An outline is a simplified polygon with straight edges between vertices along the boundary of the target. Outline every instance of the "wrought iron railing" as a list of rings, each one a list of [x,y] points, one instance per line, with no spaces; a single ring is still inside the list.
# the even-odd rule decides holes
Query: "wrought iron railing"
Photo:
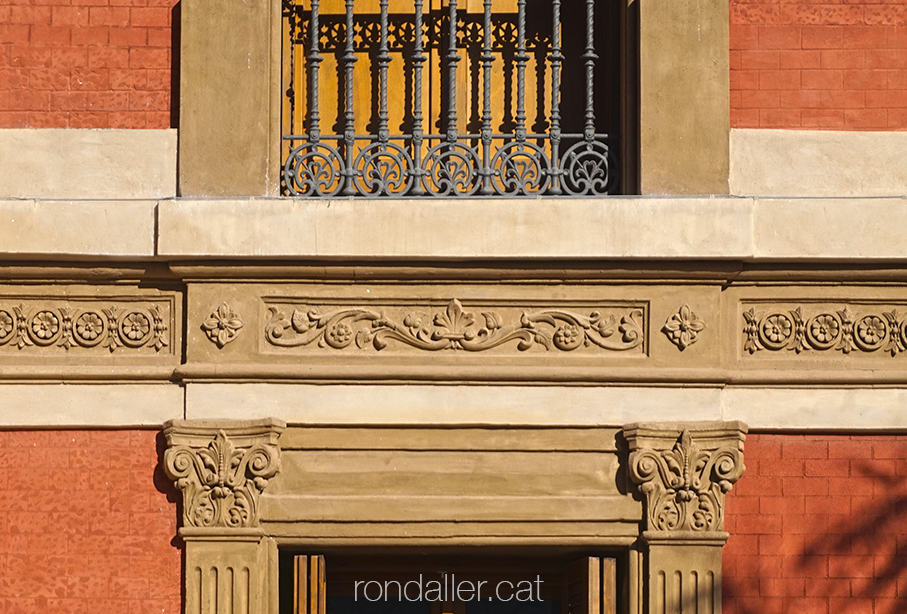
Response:
[[[610,136],[596,128],[596,0],[532,0],[532,22],[527,26],[527,0],[462,0],[411,1],[411,11],[391,13],[388,0],[378,0],[378,14],[357,12],[354,0],[297,0],[285,5],[284,193],[293,196],[428,196],[601,195],[613,190],[616,183],[615,163]],[[565,37],[581,34],[584,40],[571,44],[572,53],[565,49]],[[563,102],[568,88],[571,107],[568,114]],[[515,4],[515,12],[500,9]]]

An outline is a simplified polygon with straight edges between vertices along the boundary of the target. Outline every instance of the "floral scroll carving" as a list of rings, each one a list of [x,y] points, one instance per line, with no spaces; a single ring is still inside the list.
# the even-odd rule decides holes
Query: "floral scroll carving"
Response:
[[[878,310],[856,313],[847,305],[840,309],[816,309],[811,316],[801,306],[789,310],[771,309],[763,313],[757,313],[754,307],[743,312],[744,351],[750,354],[762,351],[778,352],[785,349],[799,354],[805,351],[837,351],[847,354],[855,351],[868,354],[879,351],[895,356],[907,350],[907,316],[903,316],[894,309],[887,311]]]
[[[696,342],[700,333],[705,329],[705,323],[700,319],[697,316],[688,305],[683,305],[677,312],[669,317],[662,329],[667,338],[682,351]]]
[[[9,306],[0,305],[0,345],[25,350],[30,348],[59,347],[63,349],[104,347],[110,351],[149,348],[158,353],[170,345],[167,318],[159,304],[141,305],[128,303],[120,304],[92,305],[76,303],[40,303],[31,305],[21,304]]]
[[[725,445],[713,450],[701,450],[688,430],[684,430],[671,450],[636,450],[630,457],[630,476],[645,498],[647,530],[665,532],[679,531],[714,532],[723,530],[723,512],[725,495],[742,475],[745,469],[741,452],[737,446]]]
[[[554,350],[568,352],[584,347],[598,348],[609,351],[624,351],[642,347],[645,338],[643,309],[636,307],[610,311],[596,310],[586,314],[560,309],[525,310],[508,323],[509,317],[497,311],[488,310],[477,313],[466,310],[460,300],[452,299],[443,310],[430,313],[411,310],[396,318],[367,307],[324,309],[299,305],[289,312],[274,306],[269,307],[269,319],[265,328],[265,340],[271,345],[284,348],[313,346],[324,349],[341,350],[351,347],[381,351],[393,341],[418,350],[430,351],[451,350],[481,352],[513,342],[520,352],[539,346],[548,351]]]
[[[164,458],[165,471],[183,495],[183,527],[249,528],[258,526],[260,519],[259,500],[269,480],[277,474],[280,466],[280,451],[276,444],[256,441],[245,447],[236,446],[224,430],[219,430],[206,446],[176,445],[167,449]]]
[[[235,340],[244,324],[243,319],[225,302],[215,309],[203,323],[201,327],[208,338],[220,348]]]

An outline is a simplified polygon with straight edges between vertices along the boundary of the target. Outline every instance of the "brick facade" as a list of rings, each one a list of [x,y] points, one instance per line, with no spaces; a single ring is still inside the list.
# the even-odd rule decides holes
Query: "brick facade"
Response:
[[[54,431],[0,431],[0,610],[5,614],[86,614],[176,614],[181,611],[181,554],[174,542],[177,516],[171,486],[158,472],[158,434],[153,431]]]
[[[22,612],[171,613],[180,612],[180,552],[174,542],[177,515],[174,493],[159,471],[160,440],[155,431],[55,431],[0,431],[0,610],[7,614]],[[897,614],[907,611],[907,436],[819,436],[750,434],[746,443],[746,474],[727,498],[726,527],[732,535],[724,553],[724,602],[726,614],[779,614],[796,611],[802,614]]]
[[[166,128],[171,126],[171,53],[173,41],[170,25],[174,0],[0,0],[0,128],[32,127],[83,128]]]
[[[788,2],[781,0],[732,0],[730,45],[731,125],[738,128],[832,129],[841,130],[907,130],[907,2],[900,0],[881,2],[876,0],[832,2],[803,0]]]
[[[766,0],[732,0],[731,5],[731,127],[760,128],[872,130],[907,130],[907,0],[830,3],[826,2]],[[165,128],[175,124],[171,111],[171,65],[173,0],[0,0],[0,127]]]
[[[727,529],[732,535],[724,554],[724,591],[725,614],[841,614],[901,614],[907,611],[907,436],[836,436],[750,435],[746,442],[746,473],[728,497],[726,513]]]

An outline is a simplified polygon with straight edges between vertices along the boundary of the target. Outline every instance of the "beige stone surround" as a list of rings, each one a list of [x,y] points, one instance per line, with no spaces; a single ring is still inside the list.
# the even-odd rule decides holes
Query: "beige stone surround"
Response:
[[[340,547],[419,548],[421,552],[468,548],[473,553],[557,548],[564,552],[608,551],[622,570],[621,610],[633,614],[681,614],[694,601],[703,613],[721,613],[721,549],[728,536],[723,530],[724,497],[744,472],[743,453],[746,425],[736,422],[636,423],[614,428],[361,427],[315,426],[289,427],[277,419],[256,420],[170,421],[163,428],[167,443],[162,467],[182,494],[182,536],[186,551],[186,614],[276,614],[278,603],[278,548],[296,548],[316,555]]]

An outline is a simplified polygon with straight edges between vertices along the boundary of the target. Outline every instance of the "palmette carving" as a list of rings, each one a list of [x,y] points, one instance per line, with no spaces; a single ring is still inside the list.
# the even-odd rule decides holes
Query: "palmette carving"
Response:
[[[725,495],[742,475],[745,469],[741,452],[737,447],[728,446],[709,451],[700,449],[693,440],[690,432],[685,430],[671,450],[640,450],[632,453],[630,459],[630,476],[645,498],[647,531],[681,531],[713,532],[723,530],[723,512]]]
[[[280,464],[279,449],[276,445],[259,443],[243,448],[237,448],[222,429],[215,436],[206,447],[176,446],[167,449],[164,458],[165,471],[183,495],[183,525],[187,527],[210,527],[245,528],[258,526],[260,521],[259,499],[270,478],[278,473]]]
[[[269,320],[265,328],[265,338],[270,345],[284,348],[313,346],[336,350],[352,347],[382,351],[393,341],[423,351],[458,350],[480,353],[515,341],[518,351],[526,351],[538,345],[546,350],[572,351],[582,347],[595,347],[610,351],[625,351],[641,347],[644,342],[644,314],[642,308],[630,308],[618,313],[595,311],[585,315],[566,310],[550,309],[522,312],[517,323],[508,324],[497,311],[483,311],[478,314],[465,310],[460,300],[452,299],[444,310],[433,313],[411,311],[398,320],[372,309],[363,307],[341,308],[322,312],[319,308],[300,306],[288,313],[276,307],[269,307]]]
[[[894,357],[907,350],[907,317],[903,316],[895,309],[888,311],[872,311],[855,314],[848,305],[840,309],[819,309],[812,315],[805,315],[802,306],[787,310],[775,309],[759,314],[753,307],[743,312],[744,351],[750,354],[765,350],[774,351],[788,350],[799,354],[805,351],[824,351],[836,350],[848,355],[855,350],[860,353],[872,353],[880,350]]]

